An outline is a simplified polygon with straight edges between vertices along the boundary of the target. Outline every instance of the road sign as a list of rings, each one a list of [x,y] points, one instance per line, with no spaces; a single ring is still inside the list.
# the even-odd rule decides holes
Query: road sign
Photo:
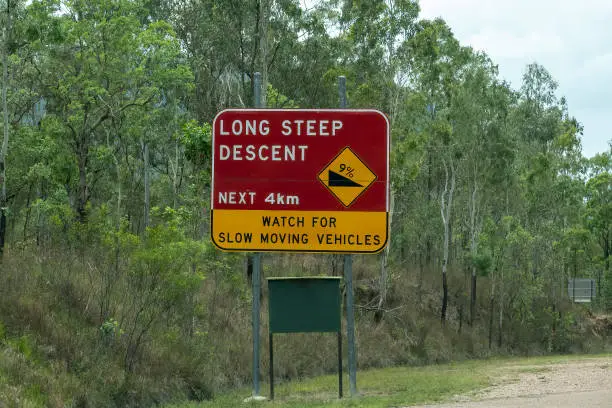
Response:
[[[223,250],[246,251],[263,251],[376,253],[384,248],[388,239],[389,124],[383,113],[374,110],[316,109],[229,109],[218,114],[213,123],[213,175],[211,201],[211,237],[215,245]]]
[[[347,208],[375,181],[377,177],[357,155],[347,146],[323,170],[318,176],[319,180],[328,188],[331,193],[336,196]]]

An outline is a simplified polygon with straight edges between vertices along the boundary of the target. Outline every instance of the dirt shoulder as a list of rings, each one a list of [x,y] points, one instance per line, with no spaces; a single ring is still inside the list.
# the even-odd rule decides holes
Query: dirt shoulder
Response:
[[[423,408],[450,408],[525,407],[559,408],[566,407],[612,407],[612,357],[586,358],[582,360],[572,360],[562,363],[530,365],[500,365],[499,369],[491,373],[492,379],[494,385],[486,389],[468,395],[456,396],[451,403],[421,406]]]

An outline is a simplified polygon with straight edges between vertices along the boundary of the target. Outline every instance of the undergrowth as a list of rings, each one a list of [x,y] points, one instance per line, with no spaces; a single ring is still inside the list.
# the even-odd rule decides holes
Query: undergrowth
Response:
[[[135,277],[134,264],[123,258],[124,265],[116,266],[112,246],[94,253],[60,246],[39,250],[34,245],[5,252],[1,266],[0,283],[0,400],[13,407],[134,407],[207,400],[233,389],[248,387],[251,381],[251,323],[250,290],[242,256],[222,256],[213,251],[205,253],[206,258],[193,258],[199,265],[185,264],[186,271],[203,276],[194,283],[187,279],[173,288],[150,289],[155,284],[154,268],[150,266]],[[470,327],[460,312],[461,296],[453,297],[446,325],[439,324],[437,281],[431,276],[418,283],[413,274],[396,269],[383,312],[372,309],[372,300],[376,298],[376,260],[369,257],[355,257],[356,331],[359,370],[397,366],[418,366],[499,355],[543,355],[549,353],[551,341],[539,330],[521,328],[521,338],[516,337],[511,322],[504,329],[501,348],[497,343],[497,331],[490,345],[488,336],[487,291],[480,291],[479,315],[474,326]],[[305,334],[280,335],[275,338],[275,379],[281,387],[293,380],[335,373],[337,369],[336,337],[328,334]],[[565,322],[557,320],[555,330],[557,344],[568,343],[569,348],[555,352],[595,352],[607,349],[606,333],[598,333],[590,324],[589,311],[567,305],[564,311]],[[264,260],[264,276],[317,275],[332,269],[333,257],[305,255],[268,256]],[[262,335],[261,376],[268,372],[267,337]],[[267,332],[267,291],[264,283],[262,298],[262,334]],[[121,256],[135,257],[134,253]]]

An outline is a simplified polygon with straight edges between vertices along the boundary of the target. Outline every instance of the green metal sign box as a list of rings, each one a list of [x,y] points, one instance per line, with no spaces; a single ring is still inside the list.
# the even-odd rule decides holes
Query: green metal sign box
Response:
[[[339,332],[341,328],[341,308],[340,277],[315,277],[293,278],[282,277],[284,278],[268,278],[269,302],[269,333],[325,332]]]

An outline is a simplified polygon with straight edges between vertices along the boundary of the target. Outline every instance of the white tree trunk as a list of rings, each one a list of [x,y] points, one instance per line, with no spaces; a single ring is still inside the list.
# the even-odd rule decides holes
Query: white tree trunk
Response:
[[[2,186],[0,196],[0,254],[4,250],[6,227],[7,194],[6,187],[6,158],[9,140],[9,119],[7,98],[8,88],[8,65],[9,43],[11,24],[11,15],[10,0],[7,0],[6,7],[6,25],[3,30],[3,44],[2,59],[3,71],[2,94],[3,126],[3,136],[2,147],[0,153],[0,175]]]
[[[260,63],[259,63],[262,81],[261,100],[261,106],[263,107],[267,106],[268,67],[268,27],[271,4],[272,0],[260,0],[259,7],[260,7],[259,14],[260,18],[259,27],[259,51]]]
[[[477,252],[477,237],[480,228],[476,225],[476,221],[478,210],[477,200],[478,186],[476,182],[476,174],[474,174],[474,185],[470,202],[470,250],[473,259]],[[474,324],[475,316],[476,290],[476,265],[472,262],[471,270],[470,311],[470,326]]]
[[[450,222],[453,196],[455,187],[455,181],[456,177],[454,164],[451,157],[448,166],[444,160],[445,178],[444,192],[441,195],[441,215],[444,228],[443,260],[442,269],[443,297],[442,303],[441,320],[444,323],[446,319],[446,313],[448,302],[448,295],[447,272],[450,242]],[[449,179],[449,166],[450,168],[450,189],[448,185]]]
[[[379,286],[380,296],[378,304],[378,310],[381,312],[386,301],[388,289],[389,282],[388,273],[388,262],[390,251],[391,242],[389,241],[385,249],[383,250],[381,258],[381,271],[379,281]],[[390,204],[388,226],[390,231],[394,210],[395,194],[393,193],[393,189],[391,189],[390,198]]]
[[[503,323],[504,301],[504,269],[502,265],[500,273],[500,284],[499,307],[498,331],[498,347],[502,347],[503,329]]]

